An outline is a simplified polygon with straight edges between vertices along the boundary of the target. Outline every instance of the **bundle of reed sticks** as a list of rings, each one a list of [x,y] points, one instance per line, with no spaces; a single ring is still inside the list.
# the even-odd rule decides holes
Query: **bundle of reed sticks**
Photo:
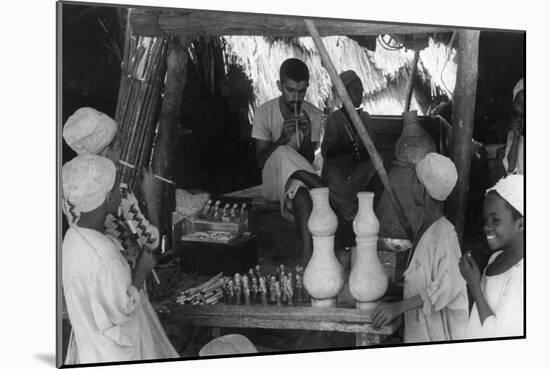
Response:
[[[166,70],[166,59],[169,48],[169,39],[161,37],[148,37],[133,35],[129,21],[126,29],[125,50],[121,68],[121,78],[116,110],[115,119],[119,125],[119,129],[123,145],[120,159],[137,167],[149,167],[152,146],[156,132]],[[136,183],[136,176],[140,172],[127,167],[121,167],[122,181],[128,184],[129,188],[135,191]]]
[[[194,305],[211,304],[215,304],[221,300],[223,296],[222,287],[224,283],[223,274],[221,272],[206,282],[198,286],[182,291],[176,299],[177,304],[189,304]]]

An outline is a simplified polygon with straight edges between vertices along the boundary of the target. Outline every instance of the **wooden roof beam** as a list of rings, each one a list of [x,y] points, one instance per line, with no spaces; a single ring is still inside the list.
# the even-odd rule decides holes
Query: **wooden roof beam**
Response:
[[[143,36],[220,36],[238,35],[259,36],[300,37],[310,35],[304,23],[305,17],[255,14],[198,10],[145,8],[132,9],[130,21],[135,34]],[[451,32],[453,29],[431,26],[420,26],[401,24],[380,23],[324,19],[314,19],[321,37],[335,35],[363,36],[385,34],[399,34],[434,33]]]

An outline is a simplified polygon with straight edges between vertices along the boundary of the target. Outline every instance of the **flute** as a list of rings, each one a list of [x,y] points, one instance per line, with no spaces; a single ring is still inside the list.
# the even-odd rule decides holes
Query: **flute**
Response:
[[[299,139],[299,133],[298,120],[297,105],[294,105],[294,110],[295,124],[296,138],[297,148],[299,149],[300,144]]]
[[[153,176],[158,179],[162,181],[175,186],[175,183],[172,181],[158,175],[154,174]],[[132,169],[136,169],[135,166],[129,163],[122,160],[119,160],[119,163],[127,167]]]

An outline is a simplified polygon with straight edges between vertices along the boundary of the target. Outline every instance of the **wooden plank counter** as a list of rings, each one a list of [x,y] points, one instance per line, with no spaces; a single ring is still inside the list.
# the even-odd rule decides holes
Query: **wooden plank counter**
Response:
[[[224,304],[195,306],[191,305],[179,305],[175,304],[170,309],[172,317],[177,321],[191,325],[215,327],[250,328],[308,330],[345,332],[356,334],[356,346],[367,346],[381,343],[382,337],[393,334],[401,324],[401,319],[396,320],[390,324],[375,330],[372,326],[370,311],[364,311],[348,308],[318,308],[307,306],[259,306],[225,305]]]

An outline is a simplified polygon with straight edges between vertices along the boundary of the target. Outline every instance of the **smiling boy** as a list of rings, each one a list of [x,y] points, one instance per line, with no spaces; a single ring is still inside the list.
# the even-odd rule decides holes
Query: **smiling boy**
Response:
[[[467,333],[467,338],[479,338],[513,336],[520,336],[524,334],[523,320],[524,308],[523,302],[524,246],[524,200],[523,195],[524,179],[523,175],[511,175],[502,179],[492,188],[488,190],[484,205],[484,229],[489,247],[494,251],[482,276],[476,263],[469,253],[462,257],[459,264],[460,270],[470,289],[474,302],[470,317]]]

